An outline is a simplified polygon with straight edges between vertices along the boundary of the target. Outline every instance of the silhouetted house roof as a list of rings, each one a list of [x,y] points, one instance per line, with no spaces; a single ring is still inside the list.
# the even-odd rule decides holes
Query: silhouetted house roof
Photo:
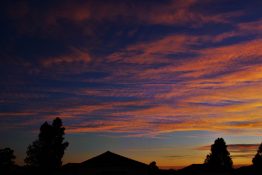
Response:
[[[191,175],[204,174],[202,173],[206,171],[206,167],[205,164],[193,164],[191,165],[190,165],[182,169],[178,170],[178,172],[182,173],[180,174],[185,174],[189,175],[193,174]]]
[[[259,175],[257,174],[261,175],[262,173],[258,171],[251,165],[250,166],[246,166],[240,167],[236,169],[235,168],[235,172],[236,174],[245,175]]]
[[[108,151],[104,153],[88,160],[81,163],[67,164],[63,167],[63,172],[68,175],[100,175],[146,175],[148,174],[149,166],[146,164],[130,159],[114,153]]]

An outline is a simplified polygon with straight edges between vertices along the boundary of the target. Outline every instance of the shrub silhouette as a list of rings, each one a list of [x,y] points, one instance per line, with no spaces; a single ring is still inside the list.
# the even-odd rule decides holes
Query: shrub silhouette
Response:
[[[8,148],[3,148],[5,149],[0,149],[0,172],[6,172],[10,170],[14,167],[15,164],[14,161],[16,157],[14,155],[14,151],[12,149]]]
[[[252,161],[253,162],[253,166],[257,169],[258,169],[262,170],[262,143],[261,143],[255,156]]]
[[[65,129],[62,124],[62,120],[60,118],[56,118],[55,120],[54,118],[52,125],[51,125],[46,122],[40,127],[40,133],[37,140],[32,143],[32,145],[29,145],[27,151],[27,156],[25,159],[25,163],[30,167],[36,168],[40,169],[44,171],[54,171],[60,168],[62,164],[62,158],[64,154],[65,149],[69,146],[68,142],[64,142],[64,131]]]
[[[149,175],[155,175],[159,174],[159,169],[155,161],[154,161],[150,163],[149,166]]]
[[[227,146],[223,138],[218,138],[218,140],[217,138],[212,146],[211,144],[211,153],[208,155],[207,156],[205,160],[205,163],[210,170],[219,171],[227,171],[232,169],[232,167],[233,163],[228,150],[227,151]]]

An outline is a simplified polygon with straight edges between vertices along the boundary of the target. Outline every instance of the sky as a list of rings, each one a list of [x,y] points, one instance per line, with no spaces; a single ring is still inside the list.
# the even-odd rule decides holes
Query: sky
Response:
[[[27,146],[37,138],[41,124],[46,121],[51,122],[56,117],[62,118],[66,131],[65,137],[69,144],[62,162],[81,162],[108,150],[147,163],[155,160],[160,167],[181,167],[196,163],[203,163],[206,156],[210,151],[210,146],[217,137],[224,137],[235,166],[251,163],[258,146],[261,142],[262,128],[262,17],[261,9],[262,1],[258,0],[129,0],[78,0],[72,1],[8,0],[0,4],[0,13],[0,147],[10,147],[15,150],[18,165],[23,163],[26,153]]]

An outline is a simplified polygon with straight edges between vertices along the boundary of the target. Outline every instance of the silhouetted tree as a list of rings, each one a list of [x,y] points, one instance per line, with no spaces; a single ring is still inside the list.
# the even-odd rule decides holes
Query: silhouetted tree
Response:
[[[40,127],[40,133],[37,140],[32,143],[32,145],[29,145],[27,151],[27,157],[25,158],[25,162],[28,166],[36,168],[39,168],[48,171],[52,171],[56,170],[61,167],[62,163],[62,158],[64,154],[65,149],[69,146],[68,142],[64,142],[64,132],[65,128],[63,127],[62,122],[60,118],[56,118],[55,120],[54,118],[52,125],[51,125],[46,122]]]
[[[227,151],[227,146],[223,138],[218,138],[218,140],[217,138],[212,146],[211,144],[211,153],[208,155],[207,156],[205,160],[205,164],[207,165],[209,169],[216,171],[224,171],[231,170],[232,168],[233,163],[228,150]]]
[[[149,175],[155,175],[159,174],[159,169],[155,161],[154,161],[150,163],[149,166]]]
[[[261,143],[255,156],[252,161],[253,162],[253,166],[257,169],[258,169],[262,170],[262,143]]]
[[[0,172],[4,172],[8,171],[13,168],[15,164],[14,161],[16,157],[14,155],[14,151],[12,149],[8,148],[3,148],[5,149],[0,149]]]

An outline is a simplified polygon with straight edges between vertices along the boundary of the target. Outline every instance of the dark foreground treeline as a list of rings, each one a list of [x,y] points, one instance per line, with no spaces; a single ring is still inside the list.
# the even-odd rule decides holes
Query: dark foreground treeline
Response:
[[[135,171],[136,167],[132,167],[129,163],[124,164],[120,162],[126,160],[119,156],[115,157],[120,157],[119,164],[115,163],[114,167],[109,167],[112,165],[112,159],[114,162],[114,154],[107,153],[99,158],[102,159],[103,164],[97,160],[92,162],[93,169],[86,171],[82,164],[73,164],[62,166],[62,159],[66,148],[68,147],[69,143],[64,141],[64,133],[65,129],[60,118],[53,119],[52,125],[46,122],[40,127],[40,132],[38,136],[38,139],[28,146],[27,151],[27,155],[25,159],[25,166],[19,166],[15,164],[15,160],[14,151],[9,148],[0,149],[0,174],[4,175],[76,175],[101,174],[108,175],[113,174],[118,175],[136,175]],[[153,162],[148,165],[139,165],[139,170],[137,174],[143,175],[262,175],[262,144],[260,145],[256,154],[252,160],[253,164],[249,166],[242,167],[235,169],[233,167],[233,162],[227,149],[227,146],[223,138],[217,138],[211,148],[211,152],[207,155],[203,164],[195,164],[179,170],[162,170],[157,167],[156,162]],[[139,164],[139,162],[134,163]],[[93,173],[86,173],[91,172]]]
[[[257,169],[251,165],[249,166],[242,167],[228,171],[219,171],[210,169],[203,164],[194,164],[179,170],[169,169],[171,170],[163,170],[159,169],[156,171],[152,171],[150,167],[148,167],[148,172],[144,174],[132,174],[135,175],[261,175],[262,171],[259,169]],[[23,166],[16,166],[6,171],[0,171],[0,175],[112,175],[132,175],[128,173],[106,173],[108,172],[102,173],[96,173],[92,174],[86,173],[77,173],[79,172],[74,173],[70,172],[70,173],[66,172],[62,166],[60,169],[53,171],[48,171],[36,168],[31,168]]]

